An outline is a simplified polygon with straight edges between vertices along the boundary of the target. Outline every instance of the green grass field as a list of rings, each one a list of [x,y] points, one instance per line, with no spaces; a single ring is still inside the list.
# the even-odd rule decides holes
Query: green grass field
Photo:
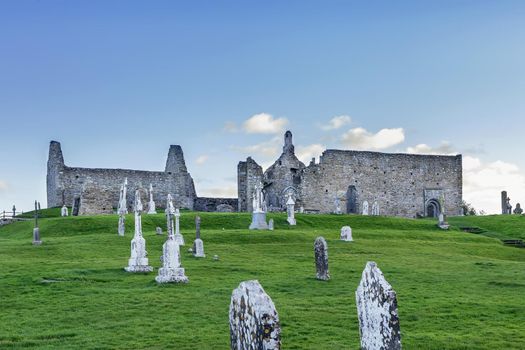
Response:
[[[154,280],[156,270],[149,274],[128,274],[123,269],[129,257],[133,223],[132,214],[127,217],[125,238],[117,235],[117,216],[49,218],[40,220],[42,247],[31,246],[33,222],[27,221],[0,227],[0,348],[133,349],[229,349],[228,309],[232,290],[243,280],[258,279],[275,303],[281,320],[283,349],[359,349],[359,335],[354,294],[366,262],[375,260],[397,293],[404,349],[525,349],[525,250],[504,246],[498,239],[462,232],[455,227],[445,232],[435,228],[435,221],[376,217],[297,214],[297,227],[287,227],[284,214],[270,214],[275,220],[276,231],[252,232],[246,229],[250,222],[250,214],[202,213],[202,234],[207,258],[198,260],[186,251],[194,238],[194,212],[183,212],[180,226],[187,244],[182,249],[182,263],[190,280],[188,285],[157,285]],[[525,217],[498,216],[483,218],[449,218],[452,224],[483,227],[495,237],[524,237]],[[166,236],[157,236],[154,231],[157,225],[165,230],[165,217],[159,214],[143,216],[143,229],[151,264],[157,269],[162,245]],[[313,254],[313,240],[321,234],[328,241],[331,282],[316,281]],[[350,243],[337,240],[342,225],[351,225],[355,242]],[[219,262],[212,259],[214,254],[221,256]]]

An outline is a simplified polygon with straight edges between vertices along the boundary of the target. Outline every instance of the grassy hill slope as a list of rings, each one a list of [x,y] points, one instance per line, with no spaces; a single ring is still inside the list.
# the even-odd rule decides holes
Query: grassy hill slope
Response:
[[[359,349],[359,335],[354,294],[366,261],[375,260],[397,293],[404,349],[520,349],[525,343],[525,271],[525,250],[503,246],[499,240],[453,230],[442,232],[431,221],[376,217],[321,215],[297,215],[299,225],[289,228],[283,214],[270,214],[275,220],[276,231],[253,232],[246,229],[250,222],[250,214],[202,213],[202,233],[207,259],[195,259],[187,251],[194,237],[194,213],[182,213],[181,229],[187,244],[182,249],[182,263],[190,280],[188,285],[157,285],[154,280],[165,235],[159,236],[154,233],[156,225],[165,228],[165,217],[161,215],[143,215],[143,229],[151,264],[156,270],[149,274],[128,274],[122,268],[127,265],[133,225],[132,214],[126,218],[126,237],[116,236],[118,216],[50,218],[41,220],[42,247],[31,246],[32,222],[22,222],[0,227],[0,348],[70,348],[227,349],[229,345],[228,310],[232,290],[243,280],[258,279],[275,303],[280,316],[284,349]],[[320,234],[328,241],[331,282],[316,281],[312,242]],[[352,225],[355,242],[339,242],[339,230],[342,225]],[[210,258],[216,254],[220,256],[219,262]]]

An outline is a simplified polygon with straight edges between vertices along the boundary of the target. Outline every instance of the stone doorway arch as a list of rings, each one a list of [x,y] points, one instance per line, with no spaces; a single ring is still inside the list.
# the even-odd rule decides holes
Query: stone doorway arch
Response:
[[[431,200],[428,200],[425,206],[425,216],[428,217],[432,217],[436,218],[440,216],[441,210],[441,206],[438,200],[434,199],[429,199]]]

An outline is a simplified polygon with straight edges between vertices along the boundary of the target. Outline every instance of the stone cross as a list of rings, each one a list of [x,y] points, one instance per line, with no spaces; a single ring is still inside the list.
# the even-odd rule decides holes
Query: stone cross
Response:
[[[13,205],[12,210],[13,213],[12,218],[14,219],[16,215],[16,207],[17,206]]]
[[[120,236],[124,236],[125,232],[125,216],[128,212],[127,207],[127,201],[126,197],[127,189],[127,177],[124,182],[120,187],[119,200],[117,212],[119,216],[118,231],[118,235]]]
[[[295,212],[295,202],[292,197],[292,193],[288,193],[288,199],[286,203],[287,211],[287,221],[291,226],[296,225]]]
[[[356,301],[359,323],[361,342],[361,349],[368,350],[373,350],[390,349],[397,350],[401,349],[401,334],[398,313],[396,293],[385,279],[381,271],[377,266],[375,262],[368,262],[362,274],[362,278],[356,292]]]
[[[341,229],[340,235],[340,239],[344,241],[353,241],[352,232],[352,230],[350,226],[343,226]]]
[[[153,198],[153,188],[152,184],[150,184],[149,191],[149,198],[150,198],[148,206],[148,210],[147,214],[157,214],[156,210],[156,206],[154,201]]]
[[[172,236],[174,235],[173,228],[173,216],[175,213],[175,209],[173,205],[172,198],[171,194],[168,194],[167,197],[166,207],[165,212],[167,220],[167,228],[168,236]]]
[[[180,215],[181,215],[179,210],[178,207],[175,211],[175,233],[174,238],[175,236],[175,241],[180,245],[184,246],[185,244],[183,236],[180,232],[180,222],[179,224],[180,219]]]
[[[33,239],[32,244],[35,245],[41,245],[42,243],[42,241],[40,239],[40,235],[38,223],[39,212],[41,208],[40,207],[40,203],[36,201],[35,202],[35,212],[34,216],[35,220],[35,226],[33,230]]]
[[[281,349],[281,328],[277,311],[272,300],[257,280],[243,281],[232,293],[229,314],[230,336],[231,350],[259,349],[263,350],[277,350]]]
[[[150,272],[154,269],[148,265],[149,262],[147,257],[146,244],[144,237],[142,235],[141,214],[143,210],[142,202],[141,202],[139,189],[135,191],[134,215],[135,217],[135,230],[134,237],[131,242],[131,255],[128,261],[128,266],[124,269],[128,272]]]
[[[364,201],[363,204],[362,216],[363,215],[369,215],[369,205],[368,201]]]
[[[317,279],[326,281],[330,279],[330,276],[328,268],[328,252],[326,240],[322,237],[318,237],[315,241],[314,245],[314,249],[316,268],[317,273],[316,274]]]
[[[155,279],[157,283],[188,283],[189,280],[185,274],[185,269],[181,267],[180,254],[180,248],[179,244],[175,240],[174,235],[168,235],[167,239],[163,246],[163,254],[161,258],[163,266],[158,270],[158,275]]]
[[[262,189],[263,187],[260,181],[255,185],[255,192],[253,200],[253,204],[252,221],[249,227],[250,230],[256,229],[261,230],[268,230],[268,225],[266,221],[266,205],[263,198]]]

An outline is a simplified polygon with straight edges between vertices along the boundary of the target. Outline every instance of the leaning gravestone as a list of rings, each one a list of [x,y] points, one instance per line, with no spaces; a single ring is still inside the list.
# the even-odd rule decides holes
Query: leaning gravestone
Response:
[[[340,238],[341,240],[346,241],[353,241],[352,234],[352,230],[350,226],[343,226],[341,229]]]
[[[368,262],[362,274],[362,278],[356,292],[356,300],[358,315],[361,340],[361,349],[366,350],[374,350],[391,349],[396,350],[401,349],[401,337],[396,294],[389,283],[385,279],[381,271],[377,266],[375,262]]]
[[[327,243],[323,237],[319,237],[315,240],[314,247],[315,258],[316,268],[316,272],[317,270],[316,277],[317,279],[326,281],[330,279],[330,276],[328,268],[328,254]]]
[[[230,338],[231,350],[247,350],[251,349],[272,350],[277,350],[281,349],[281,330],[278,313],[272,300],[257,280],[246,281],[241,282],[238,288],[234,290],[232,294],[229,312]]]

